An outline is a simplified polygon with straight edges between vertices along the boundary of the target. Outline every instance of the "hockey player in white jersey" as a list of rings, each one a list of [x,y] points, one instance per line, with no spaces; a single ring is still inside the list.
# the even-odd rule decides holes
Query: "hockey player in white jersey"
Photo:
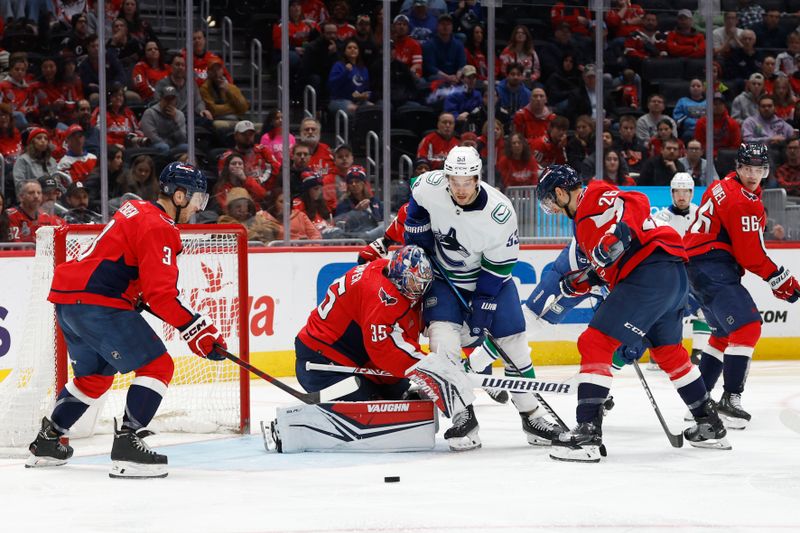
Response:
[[[658,223],[663,223],[672,227],[683,237],[695,217],[698,206],[693,202],[694,188],[694,181],[691,175],[685,172],[680,172],[675,174],[670,183],[672,205],[657,212],[653,217]],[[709,327],[704,318],[698,302],[690,294],[687,312],[687,316],[691,315],[692,331],[692,363],[698,364],[700,355],[707,345],[711,332]],[[658,365],[651,361],[647,368],[651,370],[659,370]]]
[[[482,162],[477,151],[471,147],[455,147],[448,154],[443,169],[421,174],[412,188],[405,225],[405,243],[419,245],[436,259],[471,307],[471,313],[463,312],[456,297],[444,279],[435,279],[424,301],[423,314],[432,351],[446,354],[460,361],[462,324],[466,321],[472,336],[478,338],[488,329],[512,361],[505,363],[507,373],[531,377],[533,372],[520,301],[511,273],[519,254],[517,218],[510,202],[502,193],[481,181]],[[543,409],[532,393],[512,393],[512,400],[521,415],[523,429],[530,444],[547,446],[559,434],[560,428],[543,417]],[[451,449],[459,451],[481,447],[478,424],[472,405],[455,416],[453,426],[444,434]],[[487,351],[478,349],[472,355],[468,362],[474,371],[481,371],[494,360]]]

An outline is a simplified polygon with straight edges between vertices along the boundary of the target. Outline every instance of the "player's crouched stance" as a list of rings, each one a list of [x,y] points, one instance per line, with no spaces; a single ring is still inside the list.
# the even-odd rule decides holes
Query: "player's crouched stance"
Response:
[[[445,416],[458,418],[474,400],[471,383],[461,367],[443,354],[423,354],[418,342],[421,324],[420,300],[434,279],[430,262],[422,248],[405,245],[386,259],[380,258],[353,268],[331,285],[324,300],[312,312],[305,326],[296,337],[296,371],[299,383],[309,392],[318,391],[348,377],[336,372],[307,370],[306,363],[335,364],[381,370],[394,377],[361,375],[358,390],[339,399],[344,402],[323,405],[301,406],[279,412],[272,436],[282,452],[331,450],[352,451],[393,451],[426,449],[432,448],[435,431],[435,419],[430,401],[422,402],[407,401],[410,383],[418,385],[425,397],[433,401]]]
[[[581,356],[575,429],[561,434],[553,443],[550,456],[561,461],[598,462],[603,454],[602,437],[602,406],[608,395],[612,381],[611,365],[613,352],[621,345],[638,345],[645,337],[651,344],[651,356],[667,374],[696,421],[696,425],[686,430],[683,435],[693,446],[731,449],[725,439],[726,431],[709,396],[699,370],[691,364],[688,354],[682,345],[682,318],[687,299],[688,281],[683,263],[686,259],[679,234],[671,227],[657,226],[650,217],[650,206],[646,196],[640,193],[620,190],[601,181],[592,181],[584,191],[577,173],[569,166],[553,165],[544,172],[536,192],[543,208],[550,214],[562,213],[574,220],[577,242],[593,266],[565,274],[561,282],[562,291],[568,298],[587,293],[597,284],[607,283],[611,292],[597,309],[586,330],[578,339],[578,349]]]
[[[182,247],[176,222],[186,222],[193,213],[204,208],[207,200],[205,175],[190,165],[172,162],[161,172],[158,202],[131,201],[124,204],[90,245],[77,258],[57,266],[48,299],[56,305],[56,316],[65,338],[75,376],[60,392],[50,418],[43,418],[41,428],[29,448],[31,456],[25,466],[32,467],[62,465],[73,455],[73,448],[59,441],[92,404],[110,388],[115,374],[134,371],[136,375],[128,391],[121,427],[115,423],[110,478],[167,477],[167,457],[150,450],[143,439],[152,434],[146,427],[154,416],[172,378],[174,364],[163,343],[134,307],[139,298],[159,317],[179,330],[192,351],[201,357],[216,360],[225,358],[214,349],[216,344],[226,349],[226,344],[209,318],[187,309],[179,299],[177,257]]]

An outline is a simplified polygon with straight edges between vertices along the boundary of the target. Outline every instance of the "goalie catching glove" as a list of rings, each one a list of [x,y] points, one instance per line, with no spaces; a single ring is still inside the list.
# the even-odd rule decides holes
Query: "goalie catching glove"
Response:
[[[475,400],[472,383],[465,373],[462,367],[443,354],[430,353],[406,371],[406,375],[412,382],[420,387],[423,391],[436,405],[446,417],[450,417],[454,414],[463,410]]]
[[[592,251],[592,262],[596,265],[603,268],[612,264],[623,255],[626,249],[630,246],[631,240],[631,230],[625,222],[620,221],[612,227],[610,231],[604,234]]]
[[[379,238],[367,245],[359,251],[358,258],[358,264],[363,264],[371,262],[378,259],[386,257],[389,247],[395,242],[385,237],[386,236]]]
[[[775,297],[785,300],[793,304],[800,297],[800,285],[795,277],[791,275],[790,270],[781,267],[765,280],[769,283]]]
[[[225,359],[225,355],[216,349],[216,345],[220,345],[223,349],[227,349],[227,344],[211,320],[207,315],[202,315],[196,314],[192,322],[180,329],[181,337],[188,345],[192,352],[201,357],[216,361],[221,361]]]

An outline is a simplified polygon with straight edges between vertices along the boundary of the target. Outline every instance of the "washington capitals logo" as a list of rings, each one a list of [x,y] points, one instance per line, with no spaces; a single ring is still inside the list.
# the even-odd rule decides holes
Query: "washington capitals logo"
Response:
[[[389,295],[382,286],[379,290],[379,296],[381,301],[384,305],[389,306],[394,305],[398,303],[398,299]]]
[[[216,270],[213,270],[203,262],[201,262],[200,266],[208,284],[207,293],[215,293],[220,291],[224,287],[231,284],[229,282],[223,283],[223,273],[221,264],[217,264]]]

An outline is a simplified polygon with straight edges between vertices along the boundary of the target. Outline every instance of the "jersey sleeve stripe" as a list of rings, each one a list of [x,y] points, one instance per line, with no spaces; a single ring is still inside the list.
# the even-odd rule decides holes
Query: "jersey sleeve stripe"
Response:
[[[483,270],[500,277],[506,277],[510,275],[516,263],[516,259],[509,260],[504,262],[492,262],[484,257],[481,261],[481,268]]]

